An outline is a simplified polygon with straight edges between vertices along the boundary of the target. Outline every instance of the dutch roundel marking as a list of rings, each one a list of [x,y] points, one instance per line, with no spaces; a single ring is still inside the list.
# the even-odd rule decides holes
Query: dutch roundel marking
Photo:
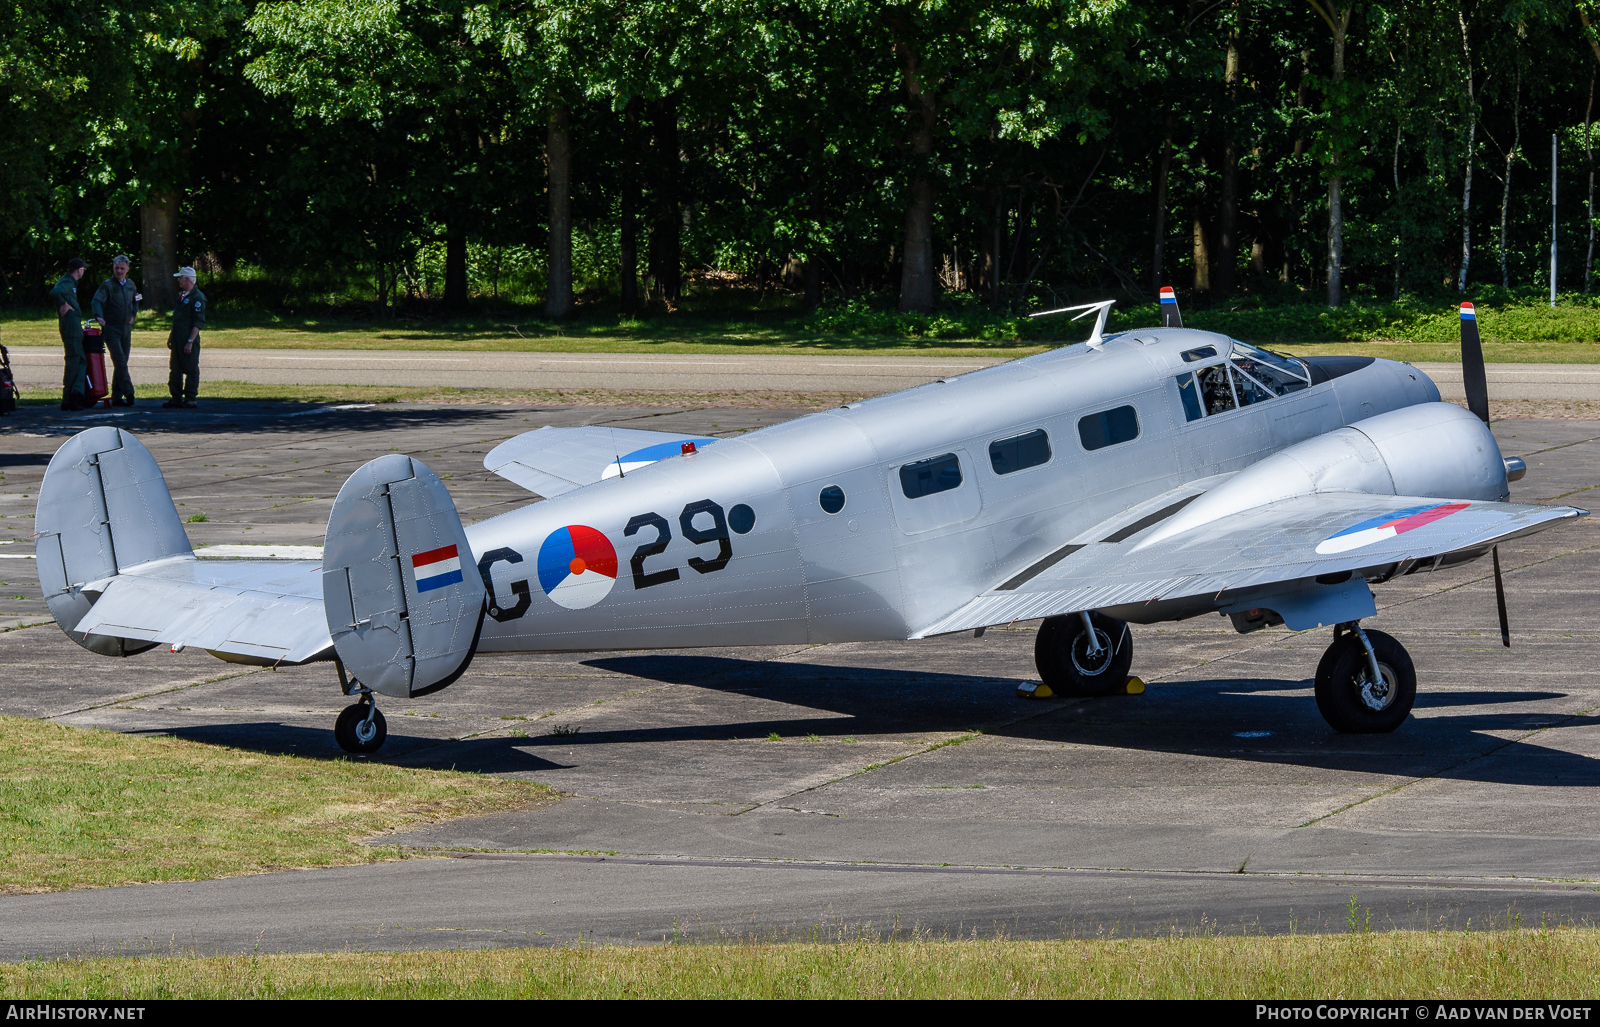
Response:
[[[1334,555],[1376,543],[1424,526],[1468,508],[1470,504],[1462,502],[1418,507],[1397,511],[1367,520],[1347,528],[1325,540],[1315,548],[1319,555]]]
[[[536,564],[541,589],[558,605],[573,610],[589,608],[604,599],[614,586],[618,570],[618,562],[614,548],[604,534],[589,526],[571,525],[553,531],[541,546]]]
[[[416,581],[417,592],[423,593],[463,581],[457,546],[450,545],[433,550],[413,555],[411,561]]]

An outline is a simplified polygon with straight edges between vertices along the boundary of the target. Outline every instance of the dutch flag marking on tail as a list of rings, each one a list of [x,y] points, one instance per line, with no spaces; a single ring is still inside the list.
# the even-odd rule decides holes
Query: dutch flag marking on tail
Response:
[[[1460,318],[1463,320],[1476,320],[1474,305],[1470,302],[1462,302],[1460,309]]]
[[[413,555],[411,560],[416,580],[417,591],[421,593],[458,583],[463,580],[457,546],[451,545]]]

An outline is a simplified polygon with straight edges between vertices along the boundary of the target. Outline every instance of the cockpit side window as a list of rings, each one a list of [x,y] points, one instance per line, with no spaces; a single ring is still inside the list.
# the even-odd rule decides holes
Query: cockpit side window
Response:
[[[1232,359],[1235,368],[1254,382],[1257,387],[1265,389],[1270,396],[1282,396],[1308,387],[1308,383],[1297,374],[1292,374],[1276,363],[1259,360],[1236,351]],[[1246,403],[1254,401],[1245,398],[1241,387],[1240,399]]]
[[[1249,376],[1241,373],[1238,367],[1234,366],[1231,371],[1236,394],[1242,406],[1246,406],[1272,398],[1275,394],[1258,383]]]
[[[1193,372],[1186,372],[1176,377],[1180,397],[1187,420],[1192,421],[1199,419],[1204,416],[1201,400]]]
[[[1229,377],[1227,365],[1219,364],[1199,369],[1195,372],[1199,385],[1202,405],[1210,416],[1236,409],[1237,404]]]

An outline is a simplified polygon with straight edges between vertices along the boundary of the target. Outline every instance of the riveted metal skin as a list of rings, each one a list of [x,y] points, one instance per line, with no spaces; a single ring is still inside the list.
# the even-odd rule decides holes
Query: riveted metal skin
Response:
[[[332,642],[347,672],[373,691],[402,698],[431,691],[459,675],[473,655],[484,610],[484,590],[452,500],[440,479],[420,461],[395,453],[373,460],[354,473],[341,489],[331,511],[325,544],[322,577],[324,610]]]
[[[35,522],[37,563],[42,591],[55,620],[73,641],[100,655],[123,656],[149,649],[153,642],[75,630],[98,598],[107,578],[165,560],[193,555],[182,525],[155,458],[132,434],[114,427],[101,425],[73,436],[53,456],[39,491]]]

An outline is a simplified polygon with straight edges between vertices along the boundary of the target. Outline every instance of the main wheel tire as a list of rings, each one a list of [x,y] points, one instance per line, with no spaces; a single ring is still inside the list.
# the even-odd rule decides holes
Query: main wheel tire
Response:
[[[358,703],[347,707],[340,713],[335,726],[335,739],[344,751],[357,754],[369,754],[378,750],[386,740],[386,721],[381,711],[373,710],[370,725],[367,720],[369,706],[365,703]]]
[[[1044,684],[1058,694],[1076,696],[1095,696],[1111,694],[1125,686],[1132,659],[1132,639],[1126,623],[1099,613],[1091,613],[1091,618],[1101,650],[1100,656],[1091,657],[1088,652],[1088,634],[1084,628],[1082,615],[1076,614],[1046,618],[1036,635],[1035,651],[1036,666]]]
[[[1343,635],[1330,646],[1320,663],[1315,685],[1316,702],[1323,717],[1335,730],[1344,733],[1386,733],[1395,730],[1407,719],[1415,700],[1416,688],[1415,669],[1408,652],[1396,639],[1381,631],[1367,630],[1366,635],[1373,647],[1383,679],[1381,684],[1374,684],[1365,648],[1354,631]]]

